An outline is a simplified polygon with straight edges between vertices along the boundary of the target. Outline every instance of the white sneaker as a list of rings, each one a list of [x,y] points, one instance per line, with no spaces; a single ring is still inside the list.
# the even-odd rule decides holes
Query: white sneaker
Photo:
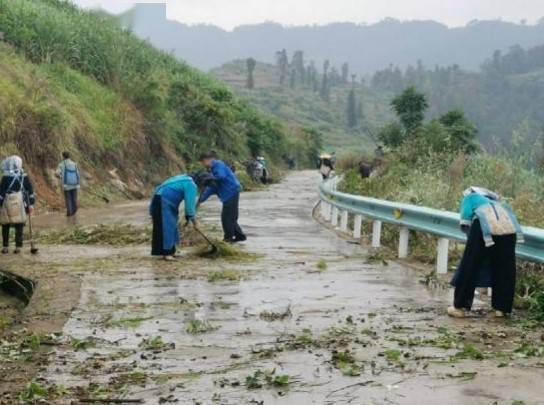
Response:
[[[506,316],[505,313],[499,310],[495,310],[495,317],[498,318],[504,318]]]
[[[175,261],[176,261],[176,258],[173,256],[165,256],[163,257],[165,261],[170,261],[168,262]]]
[[[450,317],[459,318],[464,318],[466,314],[464,309],[459,309],[452,306],[451,306],[447,308],[447,313]]]

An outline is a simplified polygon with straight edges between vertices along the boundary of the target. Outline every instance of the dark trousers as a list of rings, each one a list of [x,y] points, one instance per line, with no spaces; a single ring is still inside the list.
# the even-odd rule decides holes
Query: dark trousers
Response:
[[[224,201],[221,215],[222,225],[224,233],[224,241],[241,240],[245,240],[246,237],[238,223],[239,213],[239,192],[237,194],[225,202]]]
[[[492,305],[495,310],[499,310],[505,313],[511,313],[515,294],[516,274],[516,257],[515,253],[516,235],[493,236],[494,246],[486,247],[484,242],[480,224],[477,219],[471,226],[466,246],[460,265],[459,273],[455,283],[454,306],[459,309],[464,308],[470,310],[472,306],[477,282],[478,269],[484,266],[485,260],[489,259],[491,266],[492,298]]]
[[[168,256],[176,254],[176,246],[174,246],[170,249],[166,250],[163,246],[163,241],[164,235],[163,224],[162,203],[161,196],[155,195],[152,200],[151,205],[151,213],[153,226],[152,231],[152,256]]]
[[[66,209],[67,211],[67,216],[71,216],[75,215],[78,209],[78,191],[79,190],[76,189],[72,190],[65,190],[64,192]]]
[[[21,248],[23,245],[23,236],[24,224],[2,224],[2,237],[3,247],[9,247],[9,242],[10,230],[12,227],[15,228],[15,235],[16,247]]]

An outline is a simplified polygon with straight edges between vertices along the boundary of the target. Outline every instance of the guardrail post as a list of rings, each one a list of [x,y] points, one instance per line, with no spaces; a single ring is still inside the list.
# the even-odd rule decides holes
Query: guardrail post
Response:
[[[379,248],[381,245],[381,234],[382,222],[378,220],[374,220],[373,223],[372,244],[371,246],[374,248]]]
[[[401,227],[400,230],[399,234],[399,238],[398,257],[401,258],[405,258],[408,256],[409,244],[409,228],[405,227]]]
[[[355,215],[354,220],[354,228],[353,237],[357,239],[360,239],[361,237],[362,219],[364,218],[360,215]]]
[[[326,220],[328,220],[329,214],[330,205],[326,202],[323,200],[321,200],[321,217]]]
[[[439,238],[437,245],[437,274],[446,274],[448,269],[449,242],[449,239],[443,238]]]
[[[341,218],[340,227],[342,232],[346,232],[348,231],[348,227],[349,213],[347,210],[343,210],[341,214]]]
[[[332,209],[332,217],[331,222],[332,226],[336,227],[338,224],[338,217],[339,211],[337,207],[333,206]]]

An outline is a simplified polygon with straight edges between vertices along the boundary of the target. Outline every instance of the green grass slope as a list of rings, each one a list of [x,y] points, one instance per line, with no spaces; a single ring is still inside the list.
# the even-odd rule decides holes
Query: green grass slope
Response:
[[[39,188],[41,199],[48,203],[58,202],[51,173],[62,150],[69,150],[82,165],[90,187],[105,191],[118,190],[123,195],[149,190],[150,185],[186,166],[190,168],[195,165],[195,156],[204,150],[215,149],[225,158],[242,161],[252,153],[266,154],[272,162],[279,162],[292,146],[282,125],[235,97],[231,91],[217,80],[192,68],[121,29],[115,21],[104,15],[83,11],[64,0],[0,0],[0,149],[0,157],[14,152],[22,155]]]

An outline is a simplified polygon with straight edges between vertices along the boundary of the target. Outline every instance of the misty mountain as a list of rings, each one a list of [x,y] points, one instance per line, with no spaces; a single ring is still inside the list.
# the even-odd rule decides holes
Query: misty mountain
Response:
[[[264,62],[273,63],[275,51],[285,48],[292,54],[296,50],[304,50],[307,60],[314,59],[319,66],[327,58],[336,66],[348,61],[354,73],[368,74],[392,64],[404,68],[420,59],[428,66],[457,64],[465,69],[476,70],[488,55],[497,50],[507,51],[511,46],[518,44],[524,47],[531,47],[544,43],[544,19],[537,25],[527,25],[496,21],[475,21],[461,28],[451,28],[433,21],[418,21],[402,22],[390,19],[371,25],[348,23],[338,23],[322,26],[287,27],[274,23],[241,26],[229,32],[211,25],[198,25],[192,26],[166,19],[166,6],[159,4],[139,5],[120,17],[124,25],[131,28],[135,34],[150,41],[154,45],[173,53],[196,67],[207,70],[233,60],[251,57]]]

